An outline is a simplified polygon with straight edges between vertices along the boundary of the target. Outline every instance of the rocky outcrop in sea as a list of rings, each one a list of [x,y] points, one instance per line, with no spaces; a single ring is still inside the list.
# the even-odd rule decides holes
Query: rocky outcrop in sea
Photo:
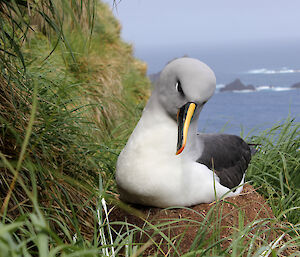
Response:
[[[159,79],[160,73],[160,72],[156,73],[155,73],[148,75],[148,76],[152,84],[153,82],[153,84]]]
[[[300,89],[300,82],[296,83],[291,86],[291,88],[296,89]]]
[[[245,85],[239,80],[241,79],[237,79],[232,82],[226,85],[222,88],[221,87],[220,92],[233,91],[243,91],[245,90],[256,91],[256,88],[252,85]]]
[[[266,90],[283,91],[293,89],[300,89],[300,82],[296,83],[289,87],[280,88],[282,87],[280,87],[278,88],[272,85],[264,85],[255,87],[254,85],[246,85],[242,83],[240,79],[237,78],[232,82],[219,89],[219,92],[225,92],[244,91],[253,91],[251,92]],[[154,73],[147,76],[149,77],[149,78],[153,85],[159,79],[160,73]]]

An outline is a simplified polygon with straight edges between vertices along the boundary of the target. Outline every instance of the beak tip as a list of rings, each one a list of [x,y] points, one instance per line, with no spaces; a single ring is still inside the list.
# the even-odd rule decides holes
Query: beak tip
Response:
[[[182,152],[184,148],[185,147],[181,147],[178,151],[177,149],[176,155],[179,155],[181,152],[182,154]]]

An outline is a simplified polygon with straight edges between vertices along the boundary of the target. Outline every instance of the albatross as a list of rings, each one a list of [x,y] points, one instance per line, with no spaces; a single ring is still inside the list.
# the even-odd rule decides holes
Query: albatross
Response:
[[[116,169],[116,181],[121,200],[130,203],[163,208],[173,206],[191,206],[202,203],[212,202],[223,197],[230,197],[238,195],[242,190],[245,173],[251,158],[251,152],[247,143],[237,136],[226,134],[210,134],[198,133],[198,119],[203,106],[213,96],[216,86],[216,79],[213,71],[204,63],[196,59],[184,57],[169,62],[161,72],[158,80],[140,119],[123,150],[118,157]]]

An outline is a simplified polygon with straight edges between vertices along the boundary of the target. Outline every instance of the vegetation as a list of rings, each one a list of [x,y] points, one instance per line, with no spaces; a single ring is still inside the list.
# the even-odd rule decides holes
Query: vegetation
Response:
[[[260,135],[253,138],[252,141],[261,146],[259,152],[253,156],[252,161],[247,173],[248,179],[253,181],[255,187],[260,188],[259,190],[267,199],[276,217],[282,216],[293,224],[300,224],[300,138],[300,123],[288,117],[286,120],[261,133]]]
[[[5,0],[0,2],[0,196],[1,215],[0,232],[0,256],[109,256],[114,255],[138,256],[151,245],[156,247],[158,256],[162,254],[159,243],[152,240],[156,234],[162,235],[176,254],[180,250],[160,225],[146,224],[141,233],[147,234],[151,228],[155,232],[144,245],[135,241],[141,229],[120,221],[121,228],[115,239],[110,236],[114,228],[108,223],[105,200],[114,202],[116,191],[113,177],[116,159],[138,119],[148,96],[150,85],[145,76],[146,65],[132,57],[132,47],[120,40],[120,26],[110,12],[107,6],[95,0],[84,1],[80,0]],[[253,139],[255,143],[261,144],[261,148],[255,156],[249,168],[248,176],[266,197],[275,214],[275,219],[257,221],[247,226],[242,224],[237,230],[231,244],[224,250],[220,246],[218,217],[211,211],[204,222],[195,222],[199,228],[200,233],[188,256],[220,255],[251,256],[283,255],[287,249],[296,256],[300,241],[299,214],[300,198],[300,151],[300,124],[288,118],[282,125],[276,126]],[[271,246],[263,235],[265,230],[281,232]],[[283,241],[281,234],[289,235],[289,240]],[[243,242],[245,236],[252,239],[247,243]],[[253,227],[257,228],[253,236]]]

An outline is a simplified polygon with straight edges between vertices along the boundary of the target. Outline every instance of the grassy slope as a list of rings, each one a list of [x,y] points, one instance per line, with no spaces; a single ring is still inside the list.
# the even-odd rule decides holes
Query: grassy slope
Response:
[[[0,142],[1,158],[0,164],[1,174],[1,200],[0,248],[4,256],[20,256],[28,254],[46,256],[56,253],[75,256],[94,256],[100,253],[106,255],[108,249],[112,252],[112,247],[108,243],[110,239],[101,232],[104,225],[97,227],[97,222],[104,222],[99,201],[101,195],[113,195],[115,191],[113,176],[116,158],[139,117],[149,91],[149,83],[145,76],[145,65],[132,58],[132,47],[120,40],[120,26],[104,4],[83,5],[81,1],[53,1],[55,11],[49,13],[46,6],[33,6],[31,19],[23,14],[21,19],[15,6],[13,18],[19,20],[19,25],[10,23],[8,16],[4,16],[6,8],[1,7],[0,31],[6,31],[11,37],[1,33],[0,69],[0,90],[1,138]],[[262,150],[255,156],[249,169],[248,176],[268,199],[278,220],[271,221],[270,229],[280,219],[284,221],[283,232],[290,232],[293,240],[285,245],[299,245],[299,210],[295,209],[299,206],[300,193],[299,188],[299,155],[300,139],[299,124],[288,120],[284,124],[270,131],[282,131],[274,136],[269,131],[253,139],[258,143],[262,143]],[[252,241],[253,246],[243,245],[243,235],[251,235],[251,229],[241,227],[238,232],[235,240],[229,248],[224,251],[219,248],[217,235],[201,244],[195,245],[193,249],[198,252],[199,256],[209,254],[227,255],[232,252],[237,256],[244,252],[250,256],[264,251],[267,244],[257,233]],[[117,252],[122,244],[129,243],[128,254],[134,253],[137,248],[132,242],[136,230],[129,228],[114,241],[114,248]],[[28,31],[23,41],[27,21],[36,32]],[[50,21],[37,14],[39,12],[49,16]],[[205,224],[199,224],[199,231],[204,231]],[[277,247],[276,253],[280,254],[285,249]],[[21,7],[20,12],[27,13],[27,9]],[[63,24],[60,31],[58,24]],[[54,47],[53,53],[47,57]],[[97,218],[97,208],[100,214]]]
[[[26,13],[26,9],[21,6],[14,13],[11,20],[5,6],[1,6],[1,26],[9,36],[1,34],[1,60],[0,90],[1,130],[0,148],[1,152],[1,198],[0,202],[3,224],[21,220],[21,224],[31,227],[32,231],[27,227],[18,231],[12,226],[8,230],[20,240],[34,241],[35,225],[28,212],[39,213],[40,222],[47,224],[45,230],[58,232],[57,244],[73,242],[71,235],[76,233],[80,240],[92,239],[96,227],[94,218],[99,190],[99,177],[103,178],[103,187],[114,189],[110,181],[113,176],[116,157],[137,120],[144,105],[149,89],[149,80],[145,77],[146,65],[133,58],[132,47],[120,40],[120,24],[115,20],[107,6],[101,3],[94,3],[89,8],[95,8],[95,18],[90,26],[85,21],[90,17],[85,9],[78,15],[71,6],[61,7],[61,1],[54,1],[55,8],[63,10],[66,17],[74,15],[73,19],[64,18],[64,25],[60,33],[64,33],[62,38],[52,29],[62,22],[62,13],[57,16],[45,12],[52,20],[47,22],[36,14],[48,6],[34,6],[31,19],[17,17],[18,12]],[[0,247],[20,254],[23,250],[4,243]],[[35,32],[28,30],[25,41],[21,37],[27,28],[23,23],[29,20]],[[38,107],[33,108],[35,99]],[[29,120],[35,115],[34,123]],[[34,97],[34,87],[38,93]],[[77,1],[79,5],[83,2]],[[17,29],[21,27],[23,31]]]

